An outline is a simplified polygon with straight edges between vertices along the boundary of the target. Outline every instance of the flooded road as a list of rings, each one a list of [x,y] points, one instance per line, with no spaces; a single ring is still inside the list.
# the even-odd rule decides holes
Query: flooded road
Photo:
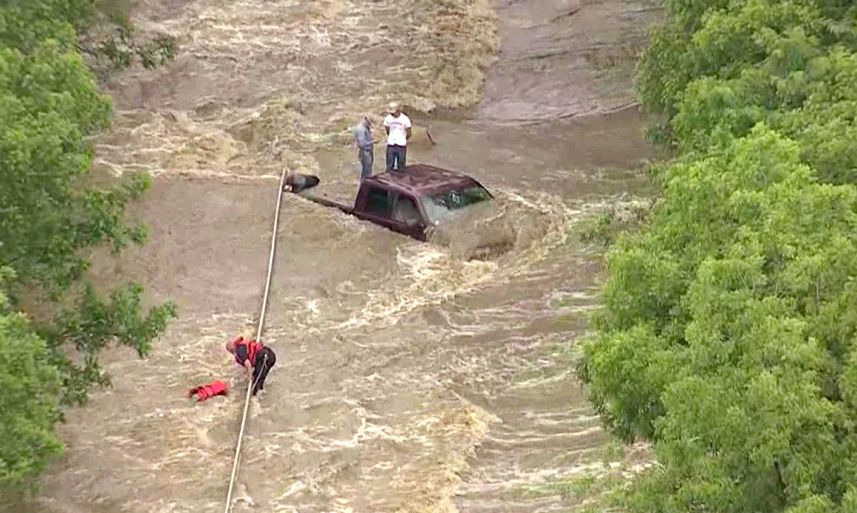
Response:
[[[175,299],[181,315],[145,362],[119,350],[104,356],[115,387],[95,394],[87,407],[71,411],[61,431],[68,452],[47,474],[40,499],[19,508],[21,513],[185,513],[223,510],[244,394],[193,405],[183,398],[188,387],[227,376],[239,390],[242,382],[222,344],[231,336],[252,333],[261,298],[277,178],[282,167],[321,175],[325,192],[344,198],[354,196],[358,171],[347,128],[363,112],[377,116],[388,98],[399,98],[416,110],[472,104],[486,70],[485,97],[467,112],[413,115],[418,126],[430,125],[436,147],[416,136],[408,158],[470,172],[498,196],[497,207],[511,249],[487,261],[469,260],[465,251],[419,243],[292,196],[285,197],[265,340],[277,352],[277,364],[251,410],[235,511],[296,512],[543,512],[570,508],[557,498],[534,498],[522,493],[524,487],[591,469],[605,439],[570,368],[570,342],[586,331],[586,315],[596,304],[598,255],[574,234],[581,223],[615,201],[644,192],[642,119],[630,105],[629,62],[621,56],[638,42],[657,12],[633,2],[538,0],[496,2],[408,0],[359,4],[338,0],[159,1],[138,4],[135,16],[142,28],[177,34],[183,54],[173,66],[154,72],[130,71],[109,84],[119,110],[116,128],[97,144],[99,168],[117,173],[138,168],[154,169],[155,187],[132,212],[150,225],[150,244],[125,252],[117,262],[99,257],[96,274],[142,281],[153,300]],[[376,171],[381,169],[382,147],[376,150]],[[499,44],[499,61],[487,68]]]

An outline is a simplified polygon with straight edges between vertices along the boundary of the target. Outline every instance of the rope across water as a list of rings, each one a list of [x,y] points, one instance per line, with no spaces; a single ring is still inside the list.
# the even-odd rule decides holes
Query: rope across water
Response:
[[[261,309],[255,338],[256,342],[261,342],[261,337],[264,326],[275,254],[280,210],[284,184],[286,175],[285,169],[281,176],[277,196],[271,240],[267,274]],[[230,513],[232,509],[232,498],[235,482],[240,464],[241,451],[252,390],[254,386],[254,381],[250,379],[247,387],[239,433],[236,446],[232,471],[229,484],[225,507],[225,513]]]

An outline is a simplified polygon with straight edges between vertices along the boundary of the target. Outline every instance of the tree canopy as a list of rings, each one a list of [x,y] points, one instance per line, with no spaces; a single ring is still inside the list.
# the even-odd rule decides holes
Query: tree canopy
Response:
[[[109,99],[98,92],[93,74],[82,59],[76,31],[95,15],[95,0],[41,0],[24,2],[7,1],[0,4],[0,387],[0,413],[0,489],[30,482],[62,447],[52,432],[65,404],[81,404],[92,386],[110,382],[98,365],[98,353],[113,342],[132,347],[142,356],[149,351],[152,340],[162,333],[175,308],[169,303],[142,311],[142,289],[135,283],[103,295],[96,292],[85,280],[88,263],[85,249],[107,245],[117,251],[129,243],[144,242],[145,227],[124,222],[125,204],[141,195],[149,185],[149,178],[141,173],[100,187],[90,176],[92,149],[88,137],[108,127],[111,112]]]
[[[608,255],[604,306],[595,319],[596,335],[586,343],[579,371],[605,424],[625,440],[650,440],[658,463],[635,482],[626,507],[635,512],[808,513],[857,511],[857,185],[857,134],[854,123],[857,110],[857,4],[834,0],[666,0],[667,22],[657,29],[639,67],[638,83],[643,104],[664,121],[654,130],[660,141],[676,149],[676,159],[654,171],[662,191],[643,228],[617,242]]]

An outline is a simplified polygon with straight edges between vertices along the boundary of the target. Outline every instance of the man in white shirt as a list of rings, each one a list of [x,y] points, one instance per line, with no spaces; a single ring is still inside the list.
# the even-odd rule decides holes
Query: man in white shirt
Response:
[[[407,141],[409,140],[412,134],[412,127],[410,119],[402,112],[398,103],[394,102],[389,105],[388,114],[384,120],[384,126],[388,136],[386,154],[386,170],[389,172],[394,170],[398,171],[402,171],[406,164]]]

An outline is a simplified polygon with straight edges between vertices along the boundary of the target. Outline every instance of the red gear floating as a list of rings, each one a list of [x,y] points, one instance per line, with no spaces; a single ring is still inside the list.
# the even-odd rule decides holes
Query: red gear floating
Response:
[[[218,380],[205,385],[193,388],[189,390],[188,395],[189,398],[195,395],[197,402],[202,402],[213,397],[221,395],[227,395],[228,391],[227,383]]]

